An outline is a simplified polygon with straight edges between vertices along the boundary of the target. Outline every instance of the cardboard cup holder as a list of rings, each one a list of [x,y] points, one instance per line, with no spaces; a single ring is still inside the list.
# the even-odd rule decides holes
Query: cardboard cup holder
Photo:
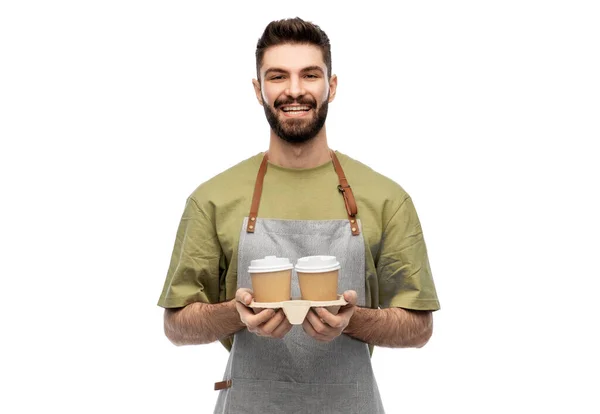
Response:
[[[342,295],[338,295],[338,299],[333,301],[314,301],[295,299],[279,302],[258,302],[252,301],[248,307],[257,308],[275,309],[282,308],[289,322],[293,325],[298,325],[302,324],[307,314],[311,307],[326,307],[332,314],[337,314],[340,308],[341,307],[347,304]]]

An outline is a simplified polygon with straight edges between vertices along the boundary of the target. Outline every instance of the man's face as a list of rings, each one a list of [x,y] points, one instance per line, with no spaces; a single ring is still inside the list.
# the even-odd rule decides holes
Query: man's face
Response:
[[[253,80],[257,98],[264,109],[268,121],[275,134],[289,143],[302,143],[314,138],[324,125],[327,116],[328,104],[335,96],[337,81],[335,76],[329,78],[321,50],[317,46],[305,44],[285,44],[268,48],[264,53],[262,65],[260,69],[260,81]]]

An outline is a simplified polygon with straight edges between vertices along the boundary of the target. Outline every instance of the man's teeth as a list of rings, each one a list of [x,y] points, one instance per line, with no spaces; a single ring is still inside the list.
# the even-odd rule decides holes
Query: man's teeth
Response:
[[[295,107],[285,107],[281,109],[285,112],[295,112],[306,111],[310,110],[310,107],[306,106],[299,106]]]

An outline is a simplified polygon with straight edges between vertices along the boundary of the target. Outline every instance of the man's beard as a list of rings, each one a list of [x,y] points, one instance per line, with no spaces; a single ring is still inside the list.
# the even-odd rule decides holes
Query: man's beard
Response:
[[[306,142],[314,138],[323,127],[325,123],[328,111],[328,97],[318,110],[316,114],[311,114],[310,119],[300,118],[291,118],[280,121],[277,115],[268,104],[263,103],[265,113],[268,123],[277,136],[290,143],[294,144],[298,144]],[[286,100],[276,100],[273,105],[276,109],[283,105],[295,104],[311,106],[311,112],[316,106],[316,102],[309,99],[301,99],[297,100],[290,99]]]

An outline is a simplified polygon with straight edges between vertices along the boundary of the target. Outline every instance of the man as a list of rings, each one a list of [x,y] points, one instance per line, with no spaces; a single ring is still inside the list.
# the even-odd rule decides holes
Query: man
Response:
[[[432,312],[439,308],[419,220],[409,195],[397,184],[344,154],[328,149],[325,122],[329,104],[336,97],[337,77],[331,73],[331,54],[328,36],[317,26],[297,18],[269,23],[256,47],[257,78],[253,82],[256,98],[263,107],[271,129],[269,150],[246,160],[199,186],[188,199],[178,231],[168,275],[158,304],[165,308],[165,333],[177,345],[210,343],[219,339],[231,352],[223,380],[215,385],[220,393],[214,413],[384,413],[368,354],[374,346],[397,347],[422,347],[432,335]],[[348,303],[335,315],[323,308],[312,308],[301,326],[291,326],[282,310],[265,309],[255,314],[248,306],[253,299],[248,271],[249,261],[271,255],[286,257],[294,263],[300,257],[312,255],[335,255],[342,265],[339,287]],[[298,293],[298,281],[294,275],[291,291]]]

